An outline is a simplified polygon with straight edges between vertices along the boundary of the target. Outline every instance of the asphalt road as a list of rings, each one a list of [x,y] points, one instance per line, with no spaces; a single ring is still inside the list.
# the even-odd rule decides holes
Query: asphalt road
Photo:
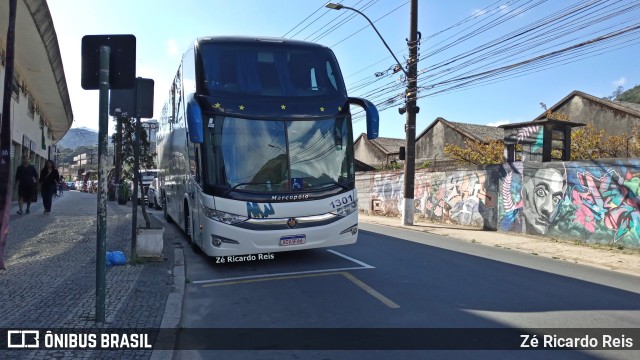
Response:
[[[554,328],[631,328],[640,334],[640,278],[503,249],[467,243],[446,237],[362,223],[359,241],[354,245],[325,249],[273,254],[273,259],[225,263],[196,252],[184,242],[187,284],[181,325],[183,329],[203,328],[219,330],[182,330],[177,348],[200,349],[215,336],[231,342],[255,338],[259,350],[198,350],[178,351],[176,359],[418,359],[428,358],[535,359],[543,356],[548,359],[640,359],[640,351],[570,351],[564,350],[530,351],[462,351],[453,346],[443,350],[271,350],[279,338],[286,342],[303,342],[311,336],[327,338],[339,342],[346,328],[354,328],[346,338],[364,348],[394,349],[394,345],[363,329],[388,328],[455,328],[453,336],[461,337],[460,344],[470,344],[469,337],[479,342],[492,340],[470,328],[536,328],[540,336],[552,333]],[[424,341],[438,343],[440,336],[452,338],[446,331],[416,332],[402,330],[389,336],[424,336]],[[633,343],[640,345],[640,335]],[[270,331],[263,328],[286,329]],[[236,332],[220,330],[231,328]]]

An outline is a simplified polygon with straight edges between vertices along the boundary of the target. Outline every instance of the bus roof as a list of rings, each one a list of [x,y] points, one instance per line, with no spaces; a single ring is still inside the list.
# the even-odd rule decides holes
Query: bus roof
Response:
[[[244,43],[246,44],[258,42],[267,43],[278,43],[291,45],[308,47],[327,48],[326,46],[311,42],[290,39],[271,37],[261,37],[239,36],[217,36],[215,37],[202,37],[197,39],[197,43],[209,43],[213,42],[218,43]]]

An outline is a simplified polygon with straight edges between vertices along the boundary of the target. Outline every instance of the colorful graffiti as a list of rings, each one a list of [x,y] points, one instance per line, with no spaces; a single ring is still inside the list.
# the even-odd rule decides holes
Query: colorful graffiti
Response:
[[[502,202],[504,209],[504,215],[502,219],[500,229],[507,231],[516,231],[546,235],[556,218],[566,190],[566,175],[564,169],[544,167],[521,170],[514,168],[507,171],[501,186]],[[519,176],[513,174],[524,174]]]
[[[576,240],[591,243],[612,244],[640,248],[640,160],[621,161],[611,160],[594,162],[561,162],[543,163],[530,161],[513,163],[477,170],[464,170],[449,172],[417,171],[415,185],[415,213],[421,218],[444,223],[479,227],[507,232],[513,232]],[[403,198],[403,172],[382,173],[358,175],[357,185],[360,198],[361,210],[388,216],[400,216]]]
[[[448,173],[436,173],[424,171],[416,172],[414,200],[415,212],[418,217],[446,223],[495,228],[496,219],[497,187],[497,176],[489,176],[496,172],[478,171],[463,171]],[[403,177],[401,173],[377,174],[373,177],[370,195],[371,205],[370,211],[387,216],[400,216],[404,194],[403,189]]]
[[[544,127],[539,125],[534,125],[525,127],[505,130],[505,145],[522,145],[521,161],[542,161],[543,145],[544,131]]]
[[[640,188],[640,172],[634,167],[614,161],[606,163],[523,163],[516,163],[504,166],[501,171],[500,190],[499,230],[574,239],[592,243],[620,244],[631,247],[640,247],[640,200],[637,193]]]
[[[639,201],[637,195],[639,179],[628,172],[626,178],[622,178],[613,170],[609,170],[603,177],[597,177],[590,173],[578,173],[579,187],[574,188],[572,195],[573,204],[577,207],[574,222],[579,224],[588,232],[592,234],[596,232],[596,226],[598,222],[608,229],[614,232],[612,242],[616,242],[628,233],[638,240],[639,235],[640,223]]]

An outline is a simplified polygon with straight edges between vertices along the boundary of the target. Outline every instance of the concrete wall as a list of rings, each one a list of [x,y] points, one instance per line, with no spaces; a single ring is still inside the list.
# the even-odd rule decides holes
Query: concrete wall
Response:
[[[497,222],[498,178],[498,166],[491,170],[482,169],[472,170],[460,170],[441,172],[431,172],[424,170],[416,170],[415,193],[415,214],[422,218],[445,223],[463,225],[495,230]],[[358,192],[360,210],[368,213],[400,217],[403,198],[403,171],[397,172],[382,172],[361,174],[356,176],[356,185]]]
[[[417,171],[415,185],[415,212],[419,217],[445,223],[472,226],[489,230],[522,233],[593,243],[616,245],[640,249],[640,158],[630,159],[612,159],[584,162],[564,162],[543,163],[529,162],[437,172]],[[399,217],[403,196],[403,172],[376,172],[356,175],[360,210],[369,213]]]
[[[628,114],[578,96],[574,96],[571,100],[555,111],[565,114],[569,116],[570,121],[594,125],[593,126],[598,129],[605,129],[608,135],[614,135],[631,134],[635,125],[640,125],[640,118]]]

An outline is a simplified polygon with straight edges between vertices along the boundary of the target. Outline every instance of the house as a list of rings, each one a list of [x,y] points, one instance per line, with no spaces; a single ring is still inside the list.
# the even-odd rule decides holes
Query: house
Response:
[[[363,133],[355,140],[354,147],[355,159],[367,165],[381,167],[387,167],[394,161],[400,163],[399,156],[400,147],[405,145],[405,139],[379,137],[372,140],[367,139],[367,135]]]
[[[640,127],[640,104],[605,100],[577,90],[572,92],[534,119],[534,121],[541,120],[548,118],[558,120],[576,122],[591,125],[597,129],[604,129],[607,135],[631,135],[635,127]]]
[[[46,1],[18,0],[15,31],[15,48],[11,109],[11,146],[10,155],[11,159],[12,179],[23,155],[30,155],[31,162],[39,170],[48,158],[55,161],[56,151],[56,144],[69,130],[73,121],[73,114],[58,42],[51,15]],[[6,61],[7,34],[9,15],[9,1],[2,1],[0,5],[0,66],[0,80],[4,84]],[[3,94],[4,87],[0,87],[0,94]]]
[[[457,145],[461,147],[466,147],[465,141],[471,140],[483,143],[498,140],[502,141],[504,137],[504,130],[500,128],[490,126],[452,122],[440,117],[438,117],[424,130],[417,136],[415,145],[416,153],[416,163],[421,163],[427,161],[431,162],[432,167],[445,164],[450,163],[450,160],[444,154],[444,147],[447,145]]]

